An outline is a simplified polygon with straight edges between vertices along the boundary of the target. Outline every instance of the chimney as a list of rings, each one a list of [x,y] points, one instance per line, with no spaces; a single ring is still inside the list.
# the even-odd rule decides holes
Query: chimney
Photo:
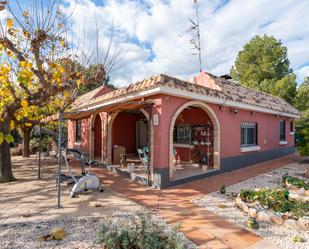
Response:
[[[205,72],[203,71],[199,73],[200,74],[190,79],[189,80],[190,83],[195,84],[208,88],[215,90],[220,91],[222,90],[220,86],[216,84],[215,80],[208,74]]]

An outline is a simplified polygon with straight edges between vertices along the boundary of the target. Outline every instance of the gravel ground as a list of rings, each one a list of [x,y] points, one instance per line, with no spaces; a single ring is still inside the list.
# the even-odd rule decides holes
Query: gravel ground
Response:
[[[0,225],[0,249],[32,249],[36,248],[71,249],[79,248],[88,249],[102,248],[102,246],[95,243],[96,230],[104,220],[104,217],[99,218],[89,218],[67,219],[39,222],[18,223],[14,224]],[[40,236],[47,234],[54,228],[63,228],[68,233],[65,239],[61,241],[50,240],[44,241],[39,240]],[[186,246],[185,249],[197,249],[197,247],[181,233],[180,234]],[[168,230],[169,227],[162,219],[156,216],[152,217],[159,222],[165,224]],[[115,222],[119,222],[119,219],[125,219],[127,216],[114,216]],[[110,216],[106,216],[106,218],[111,218]]]
[[[241,211],[235,204],[235,198],[231,197],[231,193],[239,193],[241,189],[246,189],[263,188],[267,187],[271,188],[280,186],[281,176],[285,173],[297,176],[301,175],[305,170],[306,164],[300,163],[295,163],[287,166],[242,182],[236,184],[226,188],[227,192],[225,195],[215,192],[193,200],[193,202],[225,218],[231,222],[238,224],[245,228],[248,215]],[[309,233],[305,231],[297,231],[283,226],[279,226],[263,222],[259,222],[260,226],[259,230],[252,230],[252,232],[263,237],[264,239],[269,240],[276,244],[279,248],[286,249],[309,249]],[[299,236],[307,240],[303,243],[292,243],[292,237]],[[224,204],[227,208],[219,208],[218,204]]]

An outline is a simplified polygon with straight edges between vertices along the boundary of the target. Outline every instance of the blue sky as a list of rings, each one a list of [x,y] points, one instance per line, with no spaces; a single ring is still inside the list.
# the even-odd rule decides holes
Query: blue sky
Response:
[[[197,57],[192,55],[189,35],[179,36],[191,26],[187,18],[194,18],[193,0],[76,0],[67,0],[63,10],[72,13],[72,25],[74,41],[82,38],[82,30],[86,30],[89,47],[95,39],[95,22],[100,30],[100,40],[102,48],[106,48],[110,28],[112,24],[115,31],[114,51],[121,48],[122,52],[121,62],[117,65],[121,68],[111,74],[111,82],[119,86],[127,84],[156,74],[163,73],[187,79],[199,72]],[[199,0],[200,12],[202,51],[202,62],[204,70],[217,75],[228,73],[235,60],[238,52],[253,36],[266,34],[272,35],[281,40],[288,49],[288,55],[292,68],[297,76],[298,82],[302,82],[303,78],[309,75],[309,0]]]

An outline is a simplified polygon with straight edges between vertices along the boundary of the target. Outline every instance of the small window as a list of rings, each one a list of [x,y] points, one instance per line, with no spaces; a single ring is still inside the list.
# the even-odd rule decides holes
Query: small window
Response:
[[[255,123],[242,123],[241,126],[241,147],[244,147],[257,146],[258,143],[257,138],[257,124]]]
[[[176,125],[174,131],[174,141],[175,143],[186,144],[191,144],[192,142],[192,127],[189,125]]]
[[[81,130],[82,128],[82,124],[81,120],[76,120],[76,142],[81,142],[82,134]]]
[[[285,126],[285,120],[280,120],[280,141],[286,141],[286,137]]]
[[[294,132],[294,122],[292,121],[290,121],[290,131],[291,133]]]

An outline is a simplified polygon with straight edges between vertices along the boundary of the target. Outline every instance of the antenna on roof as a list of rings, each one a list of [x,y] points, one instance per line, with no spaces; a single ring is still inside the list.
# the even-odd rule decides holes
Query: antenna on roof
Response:
[[[189,18],[190,24],[191,24],[190,28],[181,34],[180,33],[180,37],[181,37],[189,33],[193,33],[195,34],[191,40],[190,38],[190,44],[192,45],[192,49],[196,50],[198,52],[196,53],[191,53],[194,55],[198,55],[199,65],[199,69],[200,73],[202,70],[201,51],[200,33],[199,16],[199,8],[197,0],[193,0],[193,1],[195,8],[196,15],[196,19],[194,22],[193,20]]]

